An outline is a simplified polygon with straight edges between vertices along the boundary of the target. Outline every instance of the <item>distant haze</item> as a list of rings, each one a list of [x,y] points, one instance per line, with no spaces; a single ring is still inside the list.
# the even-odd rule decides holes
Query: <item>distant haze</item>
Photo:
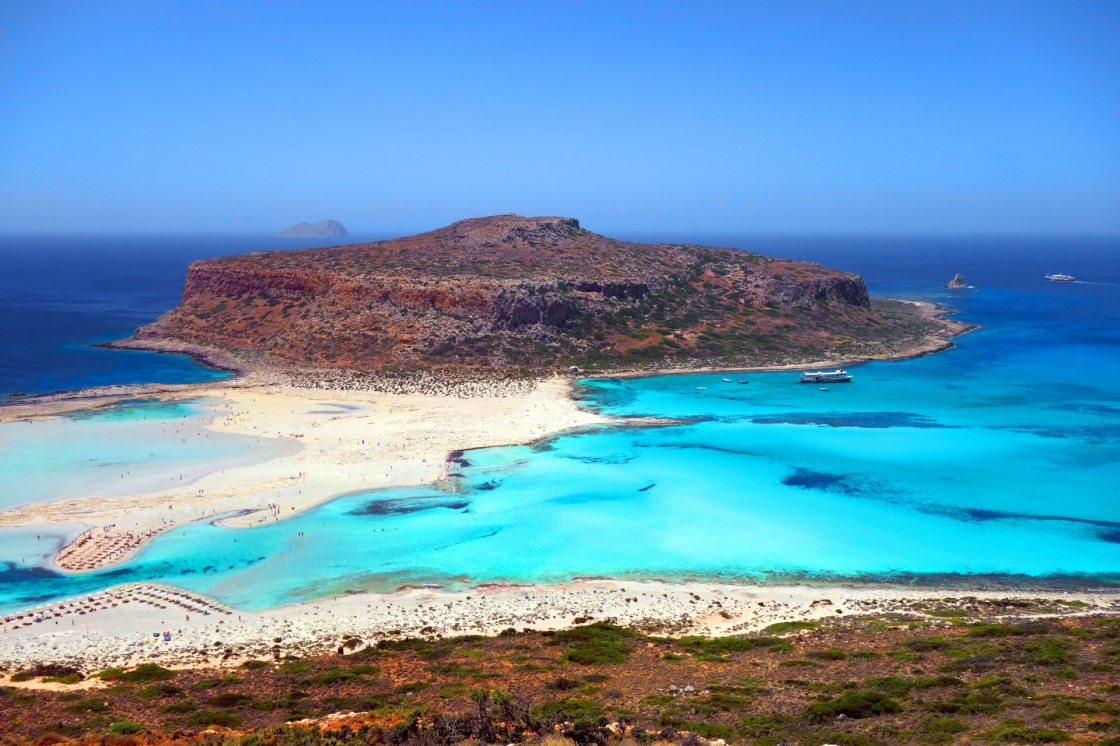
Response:
[[[337,220],[330,219],[311,223],[304,222],[292,225],[277,233],[277,237],[290,238],[343,238],[349,235],[347,229]]]
[[[1120,2],[1004,1],[717,3],[269,3],[169,3],[6,0],[0,12],[0,231],[276,231],[294,221],[332,214],[355,232],[412,233],[468,217],[506,213],[575,216],[596,232],[669,231],[812,233],[1120,232]]]

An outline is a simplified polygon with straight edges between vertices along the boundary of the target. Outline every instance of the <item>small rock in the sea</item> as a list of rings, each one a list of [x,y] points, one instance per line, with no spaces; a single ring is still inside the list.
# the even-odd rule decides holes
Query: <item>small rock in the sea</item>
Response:
[[[970,287],[966,282],[962,274],[957,273],[949,283],[944,287],[951,289],[962,289]]]

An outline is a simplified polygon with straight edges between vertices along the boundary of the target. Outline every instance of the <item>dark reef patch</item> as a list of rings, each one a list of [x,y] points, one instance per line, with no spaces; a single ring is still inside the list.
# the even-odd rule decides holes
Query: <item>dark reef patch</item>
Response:
[[[5,569],[0,570],[0,584],[4,585],[38,581],[50,578],[60,578],[61,574],[48,568],[42,567],[21,567],[12,562],[7,562]]]
[[[1099,540],[1109,543],[1120,544],[1120,529],[1110,529],[1099,532],[1097,535]]]
[[[806,413],[786,415],[764,415],[752,417],[750,421],[755,424],[775,424],[820,425],[832,427],[849,427],[882,429],[899,427],[912,428],[951,428],[956,426],[945,425],[923,415],[904,412],[849,412],[835,413]]]
[[[443,498],[427,497],[427,498],[372,500],[354,510],[348,511],[348,515],[363,516],[399,515],[441,508],[455,510],[461,510],[469,506],[469,501],[457,500],[450,500]]]
[[[782,480],[782,484],[789,486],[854,495],[864,495],[864,489],[853,482],[854,475],[834,474],[807,469],[797,468],[794,472]]]
[[[620,465],[629,463],[638,457],[635,455],[626,456],[622,455],[596,456],[576,456],[564,456],[564,458],[588,464],[601,464]]]
[[[938,506],[928,505],[920,508],[923,512],[940,515],[968,522],[982,522],[1006,520],[1018,520],[1048,522],[1060,522],[1084,525],[1100,529],[1095,535],[1101,541],[1120,544],[1120,522],[1100,519],[1092,519],[1073,516],[1022,513],[1018,512],[948,506]]]
[[[758,456],[763,454],[752,451],[705,444],[691,443],[677,443],[675,444],[660,444],[654,447],[662,448],[689,449],[703,450],[726,454],[748,456]]]
[[[1033,435],[1040,437],[1058,439],[1080,439],[1089,444],[1098,445],[1107,445],[1120,444],[1120,425],[1051,426],[1043,425],[1034,426],[1029,425],[1019,426],[991,426],[990,429]]]

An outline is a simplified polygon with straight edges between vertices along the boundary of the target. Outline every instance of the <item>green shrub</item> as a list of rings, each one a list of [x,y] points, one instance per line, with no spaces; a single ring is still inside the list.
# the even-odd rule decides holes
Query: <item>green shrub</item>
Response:
[[[991,691],[970,691],[960,694],[949,700],[942,700],[930,702],[924,706],[930,711],[945,714],[990,714],[998,712],[1004,708],[1005,704],[1002,697]]]
[[[111,704],[101,699],[96,698],[80,699],[66,708],[71,712],[80,714],[91,713],[100,713],[108,711],[112,709]]]
[[[923,743],[938,744],[951,743],[956,740],[956,736],[969,730],[966,724],[956,719],[933,716],[928,716],[918,726],[919,738]]]
[[[970,627],[967,634],[972,637],[1000,637],[1019,636],[1028,634],[1028,630],[1019,625],[1010,625],[994,623],[980,623]]]
[[[290,675],[296,675],[310,673],[311,669],[311,665],[310,661],[303,659],[295,659],[283,663],[279,666],[279,670],[284,673]]]
[[[558,691],[567,691],[579,688],[581,684],[579,681],[561,676],[552,681],[545,684],[546,688]]]
[[[805,653],[805,657],[822,660],[837,661],[848,659],[848,654],[841,650],[835,648],[822,651],[812,651]]]
[[[561,631],[552,636],[551,644],[563,645],[568,648],[561,656],[562,660],[582,665],[608,665],[625,663],[629,656],[631,647],[626,643],[636,636],[635,632],[604,622],[597,622],[592,624]]]
[[[769,636],[755,637],[726,637],[708,638],[700,636],[686,636],[677,640],[677,645],[683,649],[692,653],[695,660],[705,662],[728,662],[727,654],[758,649],[785,650],[792,650],[792,645],[782,638]]]
[[[235,676],[226,676],[218,678],[201,680],[192,684],[192,688],[196,689],[205,690],[229,685],[242,683],[242,679]]]
[[[109,726],[107,733],[117,735],[128,735],[140,733],[146,730],[146,727],[138,723],[127,721],[118,721]]]
[[[146,684],[173,678],[177,675],[175,671],[167,669],[156,664],[142,664],[136,668],[129,670],[118,668],[109,668],[93,676],[121,683],[129,683]]]
[[[251,670],[257,670],[269,667],[271,665],[269,662],[262,660],[246,660],[240,664],[240,667]]]
[[[738,731],[736,727],[725,725],[683,720],[670,716],[663,716],[660,720],[661,725],[691,732],[705,738],[713,739],[720,738],[726,740],[736,738]]]
[[[1058,665],[1073,662],[1075,658],[1070,651],[1077,646],[1072,641],[1059,639],[1047,638],[1028,643],[1025,648],[1029,653],[1029,660],[1033,663],[1040,665]]]
[[[581,699],[567,699],[563,700],[546,702],[536,708],[535,714],[539,719],[546,720],[562,719],[576,723],[589,723],[598,722],[603,716],[603,712],[599,704],[591,700]]]
[[[780,736],[789,724],[790,718],[784,715],[766,715],[764,716],[749,716],[741,718],[738,723],[738,729],[744,736],[756,738]]]
[[[252,697],[247,695],[234,692],[223,692],[211,698],[207,703],[213,706],[225,708],[242,706],[253,701]]]
[[[931,636],[931,637],[908,641],[905,646],[913,651],[921,653],[922,652],[945,651],[952,649],[953,645],[950,641],[938,636]]]
[[[824,720],[833,719],[842,714],[850,718],[864,718],[900,712],[902,708],[898,703],[881,692],[871,691],[859,691],[845,694],[839,697],[809,705],[805,710],[805,714],[813,720]]]
[[[309,684],[323,686],[336,684],[357,679],[359,676],[351,671],[335,668],[331,668],[307,680]]]
[[[766,631],[778,634],[792,631],[805,630],[812,630],[819,629],[821,625],[816,623],[804,621],[786,621],[769,625],[766,629]]]
[[[419,681],[415,682],[411,682],[399,685],[395,691],[399,694],[412,694],[421,692],[428,688],[431,682],[424,682]]]
[[[981,739],[998,743],[1025,744],[1039,744],[1064,742],[1070,740],[1068,735],[1057,729],[1030,728],[1025,725],[1023,719],[1013,718],[1004,721],[998,726],[982,734]]]

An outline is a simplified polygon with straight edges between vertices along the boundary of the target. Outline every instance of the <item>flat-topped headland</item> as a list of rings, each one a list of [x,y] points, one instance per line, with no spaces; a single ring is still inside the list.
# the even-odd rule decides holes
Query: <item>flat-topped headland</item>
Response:
[[[861,277],[810,262],[778,259],[747,251],[685,244],[641,244],[612,239],[584,229],[574,218],[503,215],[465,220],[434,231],[381,242],[294,251],[261,252],[195,262],[189,268],[180,304],[117,346],[186,352],[235,370],[279,370],[297,376],[430,373],[534,376],[574,366],[591,373],[660,369],[751,368],[914,356],[946,347],[951,337],[970,328],[910,303],[872,300]]]

